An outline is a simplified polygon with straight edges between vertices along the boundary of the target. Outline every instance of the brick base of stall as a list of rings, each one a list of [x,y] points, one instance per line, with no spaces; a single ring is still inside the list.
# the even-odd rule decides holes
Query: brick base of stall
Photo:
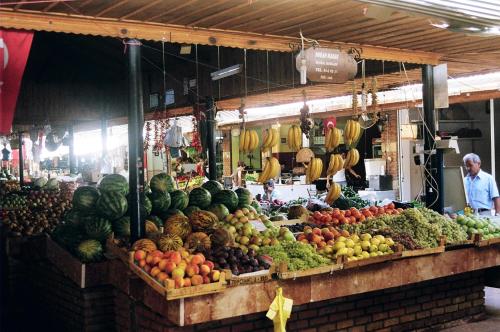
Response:
[[[463,324],[470,320],[479,319],[484,315],[484,271],[477,271],[433,280],[411,285],[303,305],[293,307],[292,315],[287,324],[287,331],[313,332],[318,331],[424,331],[451,327]],[[140,302],[134,302],[125,294],[118,291],[115,298],[116,308],[116,324],[119,331],[183,332],[198,331],[227,332],[262,331],[273,331],[272,322],[265,318],[265,313],[255,314],[185,327],[177,327],[170,323],[168,319],[152,311]]]

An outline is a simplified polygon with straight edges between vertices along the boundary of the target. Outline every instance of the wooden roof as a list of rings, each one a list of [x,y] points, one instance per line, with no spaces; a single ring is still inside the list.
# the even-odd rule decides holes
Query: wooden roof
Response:
[[[36,1],[30,4],[28,0],[9,0],[0,5],[0,26],[4,27],[122,37],[135,37],[143,39],[260,49],[291,51],[290,44],[297,44],[300,29],[306,37],[315,39],[325,46],[360,47],[365,58],[413,63],[431,63],[447,62],[450,75],[461,75],[500,70],[500,37],[486,37],[471,36],[434,27],[430,24],[433,19],[420,14],[416,15],[394,9],[386,19],[374,18],[369,13],[371,5],[363,1],[345,0],[127,0],[74,0],[51,2]],[[254,106],[293,101],[300,99],[300,89],[294,89],[267,95],[249,97],[247,103]],[[320,85],[309,88],[308,96],[321,98],[349,93],[349,85]],[[378,78],[382,88],[400,84],[408,80],[401,75],[391,74]],[[420,81],[420,71],[414,70],[408,73],[411,81]],[[224,107],[229,108],[237,105],[237,101],[226,101]]]

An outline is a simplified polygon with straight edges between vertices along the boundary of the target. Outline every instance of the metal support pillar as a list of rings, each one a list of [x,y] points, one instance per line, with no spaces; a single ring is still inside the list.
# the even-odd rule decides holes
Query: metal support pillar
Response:
[[[20,186],[22,187],[24,184],[24,167],[23,148],[23,132],[19,132],[18,134],[19,146],[19,170]]]
[[[144,156],[143,147],[143,139],[142,135],[144,120],[141,63],[141,46],[140,41],[132,39],[127,42],[128,57],[129,94],[128,134],[129,144],[129,188],[130,194],[129,207],[131,222],[131,243],[141,238],[145,235],[145,226],[144,219],[146,217],[141,214],[141,205],[144,204],[144,179],[143,160]]]
[[[76,160],[74,150],[74,132],[73,125],[70,125],[68,132],[69,132],[69,164],[70,174],[76,174],[78,173],[76,165]]]
[[[215,118],[216,108],[214,100],[212,97],[208,97],[206,103],[206,108],[207,130],[207,145],[208,153],[209,175],[209,180],[217,180],[216,163],[216,142],[215,131],[216,123]]]
[[[425,198],[427,207],[442,212],[443,207],[440,203],[440,193],[439,191],[442,186],[442,177],[437,175],[442,173],[443,162],[441,157],[439,159],[435,152],[435,144],[436,124],[434,104],[434,90],[433,69],[433,65],[424,65],[422,70],[423,94],[423,101],[424,119],[423,123],[424,127],[424,136],[425,174],[426,181],[425,184]]]

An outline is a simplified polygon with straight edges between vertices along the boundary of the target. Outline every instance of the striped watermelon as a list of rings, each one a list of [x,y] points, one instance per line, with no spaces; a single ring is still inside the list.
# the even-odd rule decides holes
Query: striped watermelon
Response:
[[[154,192],[148,196],[152,204],[152,209],[153,213],[160,216],[164,213],[170,208],[171,200],[170,194],[167,192]]]
[[[85,223],[84,227],[86,232],[87,236],[91,239],[97,240],[102,242],[106,240],[112,232],[112,226],[111,222],[106,219],[102,218],[95,218]]]
[[[77,188],[73,195],[72,203],[74,209],[90,213],[94,212],[95,206],[97,201],[99,197],[99,193],[96,188],[89,186],[82,186]]]
[[[236,195],[237,194],[239,201],[239,206],[245,205],[249,205],[252,202],[253,196],[249,190],[245,188],[239,188],[235,190]]]
[[[126,238],[130,237],[130,217],[126,215],[121,218],[114,221],[113,224],[113,230],[116,237],[126,237]]]
[[[213,204],[206,210],[210,212],[211,212],[217,216],[218,220],[224,220],[227,215],[229,215],[229,211],[227,207],[223,204]]]
[[[153,192],[171,192],[175,190],[175,182],[172,176],[168,175],[165,173],[159,173],[151,178],[150,183],[150,187]]]
[[[222,190],[214,195],[213,200],[213,204],[223,204],[228,208],[230,212],[234,212],[237,209],[239,201],[237,194],[234,191],[230,190]]]
[[[201,209],[199,207],[195,206],[189,206],[183,210],[183,213],[187,216],[189,217],[190,216],[192,212],[196,211],[200,211]]]
[[[99,214],[106,218],[110,220],[115,220],[121,218],[127,211],[128,207],[128,203],[126,197],[119,193],[103,192],[97,201],[97,209]]]
[[[200,187],[192,189],[189,195],[189,205],[192,206],[198,206],[199,208],[203,209],[207,208],[210,204],[212,199],[212,197],[209,191],[203,188]]]
[[[202,187],[207,190],[209,191],[212,196],[218,192],[224,189],[222,184],[219,182],[214,180],[210,180],[202,184]]]
[[[127,180],[124,176],[117,174],[110,174],[103,177],[99,182],[97,187],[101,193],[119,193],[125,196],[129,193],[129,185]]]
[[[189,198],[187,193],[181,190],[176,190],[170,193],[171,199],[171,203],[170,208],[173,209],[177,209],[181,210],[185,209],[188,205],[189,201]]]

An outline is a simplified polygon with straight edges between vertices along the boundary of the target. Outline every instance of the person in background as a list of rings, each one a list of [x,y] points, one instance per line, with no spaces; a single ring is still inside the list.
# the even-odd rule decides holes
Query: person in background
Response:
[[[472,208],[481,215],[489,216],[493,215],[491,209],[495,209],[495,215],[500,215],[500,197],[497,185],[493,177],[489,174],[481,170],[481,161],[479,156],[473,153],[470,153],[464,156],[463,160],[466,169],[468,173],[465,178],[466,193],[470,207]]]
[[[3,145],[4,147],[1,152],[2,152],[2,168],[8,169],[9,167],[10,155],[10,151],[6,148],[6,144],[4,143]]]
[[[203,158],[202,157],[198,157],[198,162],[196,163],[195,170],[198,176],[200,176],[204,177],[205,175],[205,162]]]
[[[263,184],[264,193],[262,197],[262,200],[266,201],[271,202],[277,199],[279,199],[279,192],[275,189],[275,185],[273,180],[269,180]]]
[[[238,161],[236,170],[234,172],[231,176],[233,179],[233,185],[236,187],[241,187],[243,182],[243,172],[245,168],[245,164],[242,160]]]
[[[176,161],[174,166],[174,170],[176,174],[176,176],[183,175],[184,171],[182,159],[183,158],[179,157],[175,159],[177,160]]]

